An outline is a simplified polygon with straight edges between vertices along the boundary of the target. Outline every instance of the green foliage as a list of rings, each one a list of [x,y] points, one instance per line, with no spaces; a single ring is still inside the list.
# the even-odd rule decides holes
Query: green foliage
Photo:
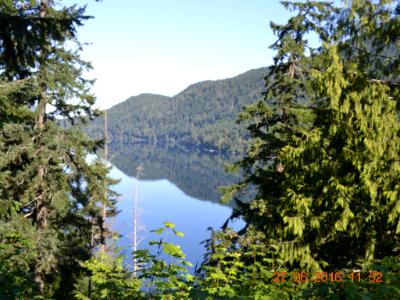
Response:
[[[2,275],[0,280],[1,292],[10,298],[43,297],[68,298],[81,269],[80,262],[89,259],[94,248],[105,240],[106,231],[100,206],[104,206],[109,216],[114,214],[115,195],[108,188],[115,182],[107,177],[108,168],[99,160],[89,163],[88,156],[96,152],[102,143],[90,139],[75,126],[63,127],[59,124],[61,119],[72,123],[78,119],[85,120],[98,114],[92,107],[95,98],[89,91],[92,81],[84,78],[83,74],[91,65],[80,58],[81,45],[76,39],[76,30],[90,17],[84,16],[84,9],[77,6],[60,7],[52,1],[42,0],[38,1],[0,1],[0,119],[0,221],[1,243],[0,251]]]
[[[110,254],[99,252],[99,254],[84,262],[83,265],[84,269],[88,271],[90,275],[88,277],[84,277],[82,281],[76,285],[76,289],[74,293],[75,298],[82,300],[113,299],[145,299],[139,289],[140,283],[138,279],[132,277],[132,276],[123,265],[123,261],[122,257],[113,258]]]
[[[212,236],[208,246],[210,251],[206,257],[206,261],[202,264],[202,271],[205,275],[203,280],[200,282],[201,290],[210,295],[231,297],[235,296],[235,291],[239,288],[238,284],[241,282],[236,279],[238,279],[243,268],[244,264],[241,260],[241,253],[233,249],[229,249],[231,242],[237,235],[231,231],[225,231],[224,234],[212,233]]]
[[[196,291],[201,295],[199,299],[290,299],[297,295],[301,295],[302,291],[300,288],[293,289],[293,283],[289,282],[278,284],[272,282],[274,272],[270,270],[269,266],[273,260],[267,246],[259,241],[265,237],[262,233],[254,231],[254,235],[241,236],[229,228],[222,231],[212,231],[211,239],[207,243],[208,250],[201,268],[198,272],[198,287]]]
[[[16,299],[17,297],[26,298],[33,298],[37,290],[36,284],[33,284],[32,280],[29,276],[29,269],[36,259],[36,255],[35,232],[30,225],[30,222],[24,218],[15,218],[12,222],[0,223],[0,299]]]
[[[397,106],[399,94],[398,85],[387,79],[386,68],[399,61],[398,52],[386,60],[381,59],[384,50],[381,44],[399,42],[387,38],[387,31],[400,31],[398,19],[389,3],[366,1],[366,6],[357,1],[350,3],[348,9],[340,9],[329,3],[312,1],[305,3],[285,3],[298,13],[284,25],[271,24],[279,40],[271,47],[277,51],[275,63],[267,77],[265,99],[248,107],[242,115],[241,120],[246,123],[254,140],[245,157],[239,164],[245,175],[245,181],[227,190],[230,195],[249,186],[257,188],[257,195],[251,202],[240,202],[237,214],[242,215],[247,223],[266,234],[264,242],[277,249],[275,260],[281,259],[286,268],[300,267],[307,270],[338,269],[357,265],[361,262],[398,254],[400,214],[398,198],[399,140],[399,123],[397,115]],[[315,33],[323,43],[319,47],[313,48],[307,44],[306,34]],[[393,70],[389,78],[398,78],[398,71]],[[347,50],[352,48],[352,54],[348,55]]]
[[[388,299],[394,299],[399,298],[400,294],[400,261],[399,257],[386,257],[383,259],[362,264],[359,270],[361,273],[364,279],[359,282],[352,282],[350,278],[344,278],[343,283],[324,284],[314,284],[302,290],[302,297],[306,299]],[[370,271],[375,272],[382,272],[382,282],[369,282],[376,278],[373,274],[370,279]],[[351,274],[354,270],[348,269],[343,271],[344,274]]]
[[[218,266],[233,252],[241,259],[229,259],[230,267],[240,274],[252,273],[236,267],[237,262],[251,263],[257,273],[281,271],[329,271],[360,269],[367,273],[373,268],[387,268],[388,280],[385,284],[346,284],[326,286],[309,283],[303,286],[287,286],[286,295],[296,298],[331,299],[344,298],[357,299],[365,297],[377,298],[398,297],[399,289],[397,268],[400,245],[399,174],[399,156],[400,150],[398,108],[399,99],[398,66],[400,59],[398,50],[400,29],[399,16],[392,1],[351,1],[345,9],[326,2],[309,1],[304,3],[283,3],[296,13],[285,25],[271,25],[279,39],[272,47],[277,53],[266,80],[265,99],[247,107],[241,115],[241,121],[246,123],[252,138],[252,143],[245,156],[236,166],[244,175],[244,181],[225,189],[226,198],[235,198],[239,204],[233,216],[241,216],[248,224],[236,238],[230,232],[221,232],[220,240],[232,241],[223,246],[228,255],[220,255],[213,267]],[[260,245],[264,254],[264,260],[252,262],[246,255],[256,245]],[[254,285],[267,296],[271,284],[261,279]],[[306,39],[311,32],[320,39],[321,44],[313,48]],[[243,196],[250,187],[258,192],[251,201],[244,201]],[[228,283],[233,296],[244,295],[233,282]],[[209,268],[203,276],[213,275],[224,278]],[[248,294],[256,293],[249,287]],[[240,282],[249,282],[251,277]]]
[[[174,224],[170,222],[164,222],[164,227],[152,231],[158,235],[165,234],[158,240],[153,240],[149,242],[149,246],[153,246],[157,249],[153,253],[150,249],[138,250],[133,254],[137,262],[139,270],[138,278],[142,279],[143,284],[142,288],[144,291],[147,299],[189,299],[193,285],[194,278],[189,272],[187,267],[192,267],[191,263],[185,260],[185,255],[179,246],[167,241],[168,234],[172,234],[177,237],[183,237],[183,233],[176,230]]]
[[[304,268],[283,268],[284,260],[278,261],[273,257],[280,254],[270,249],[268,245],[264,243],[266,235],[254,229],[248,229],[252,234],[239,235],[230,229],[212,233],[212,237],[208,244],[208,253],[199,274],[194,295],[199,295],[199,299],[365,299],[382,299],[398,298],[400,294],[400,287],[399,257],[387,257],[383,259],[371,261],[360,264],[358,270],[362,275],[360,281],[354,280],[348,275],[355,271],[351,268],[337,269],[334,272],[341,272],[340,282],[328,281],[324,283],[313,281],[316,273],[308,272],[305,278],[309,278],[304,282],[294,281],[293,272],[304,272]],[[369,272],[382,272],[382,282],[371,282],[377,277]],[[286,272],[285,279],[276,277],[276,271]],[[280,265],[273,265],[276,261]]]

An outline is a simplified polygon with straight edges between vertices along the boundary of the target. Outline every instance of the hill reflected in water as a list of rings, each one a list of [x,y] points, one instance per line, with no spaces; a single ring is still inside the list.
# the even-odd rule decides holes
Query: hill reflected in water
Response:
[[[236,157],[227,157],[219,154],[215,154],[195,152],[184,152],[179,150],[157,147],[145,144],[130,144],[114,143],[110,145],[110,153],[109,155],[111,163],[128,176],[132,177],[136,177],[136,170],[141,164],[144,168],[144,173],[141,177],[141,180],[153,180],[166,179],[174,184],[186,194],[197,199],[218,203],[221,195],[218,188],[229,184],[238,181],[239,177],[231,174],[226,173],[224,168],[225,164],[235,161]],[[231,202],[227,206],[234,206]]]

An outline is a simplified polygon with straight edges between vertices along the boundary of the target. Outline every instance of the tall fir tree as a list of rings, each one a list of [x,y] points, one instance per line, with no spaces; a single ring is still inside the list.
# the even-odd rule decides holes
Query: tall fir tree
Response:
[[[0,278],[1,293],[9,297],[38,292],[46,296],[67,297],[80,273],[80,262],[89,258],[93,250],[100,242],[99,233],[104,231],[104,221],[101,208],[105,205],[108,215],[114,214],[114,194],[108,187],[116,181],[107,178],[107,168],[100,159],[89,163],[89,155],[94,153],[103,143],[87,138],[76,126],[61,126],[61,122],[69,122],[73,125],[76,120],[84,121],[98,113],[92,109],[95,99],[89,90],[93,81],[85,79],[83,73],[92,67],[78,56],[82,45],[76,40],[76,30],[90,17],[84,16],[84,8],[72,7],[61,7],[51,0],[35,1],[0,1],[0,84],[5,87],[0,94],[2,104],[0,130],[0,217],[0,238],[5,252],[0,255],[3,259],[0,265],[4,277]],[[19,283],[16,290],[11,279],[14,275],[28,282],[26,290]],[[20,252],[20,244],[30,245],[29,255]]]
[[[335,269],[360,266],[362,262],[398,255],[400,226],[399,177],[399,125],[398,114],[399,92],[399,51],[400,21],[395,1],[377,1],[351,1],[339,7],[327,2],[308,1],[283,4],[297,13],[283,26],[271,24],[279,39],[272,47],[276,52],[275,63],[267,77],[265,98],[242,112],[241,121],[248,122],[252,143],[245,157],[235,166],[244,172],[244,181],[226,190],[226,198],[235,197],[240,205],[234,215],[243,217],[247,225],[238,239],[244,248],[249,248],[245,241],[262,232],[265,252],[269,254],[267,268],[274,270],[280,267],[307,270]],[[256,189],[256,196],[250,201],[240,200],[249,188]],[[313,35],[320,41],[315,47],[306,40]]]

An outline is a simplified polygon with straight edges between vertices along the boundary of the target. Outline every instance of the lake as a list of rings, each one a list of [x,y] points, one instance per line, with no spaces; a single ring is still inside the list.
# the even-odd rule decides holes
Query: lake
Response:
[[[133,236],[134,202],[137,198],[138,216],[137,235],[140,242],[138,248],[147,248],[149,240],[160,238],[149,231],[162,227],[165,220],[176,224],[176,229],[186,234],[183,238],[168,236],[168,241],[179,244],[187,256],[187,259],[195,265],[202,262],[205,249],[201,242],[209,238],[210,234],[209,228],[219,229],[231,214],[233,204],[223,205],[219,203],[220,194],[218,188],[238,180],[236,176],[228,175],[224,170],[224,164],[235,159],[215,154],[196,153],[160,148],[144,144],[126,145],[110,145],[110,160],[113,166],[110,176],[121,180],[113,189],[119,193],[117,207],[120,212],[110,223],[114,231],[118,232],[121,236],[117,243],[121,248],[126,257],[126,261],[129,265],[132,261],[131,256]],[[240,229],[243,225],[242,221],[238,220],[229,224],[236,229]],[[145,172],[137,179],[137,169],[140,165]]]

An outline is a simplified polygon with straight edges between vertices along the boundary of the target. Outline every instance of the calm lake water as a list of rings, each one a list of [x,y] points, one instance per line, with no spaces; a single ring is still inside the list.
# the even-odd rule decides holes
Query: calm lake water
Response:
[[[149,241],[160,237],[149,231],[162,227],[165,220],[176,224],[176,229],[185,233],[184,238],[168,236],[169,241],[179,244],[189,260],[194,264],[202,262],[205,249],[201,242],[209,238],[210,232],[206,230],[210,227],[217,229],[229,218],[232,210],[232,204],[222,206],[219,202],[220,194],[217,187],[233,182],[238,179],[224,172],[224,163],[233,159],[223,158],[217,155],[182,152],[142,145],[114,146],[110,150],[110,159],[113,166],[111,177],[122,180],[114,188],[120,195],[117,206],[120,213],[111,222],[112,228],[122,236],[118,242],[127,258],[126,262],[131,263],[131,255],[133,232],[134,200],[137,189],[139,223],[138,238],[141,242],[138,248],[147,248]],[[229,225],[237,230],[243,226],[243,222],[239,220]],[[136,179],[137,168],[140,164],[144,167],[144,174]]]

